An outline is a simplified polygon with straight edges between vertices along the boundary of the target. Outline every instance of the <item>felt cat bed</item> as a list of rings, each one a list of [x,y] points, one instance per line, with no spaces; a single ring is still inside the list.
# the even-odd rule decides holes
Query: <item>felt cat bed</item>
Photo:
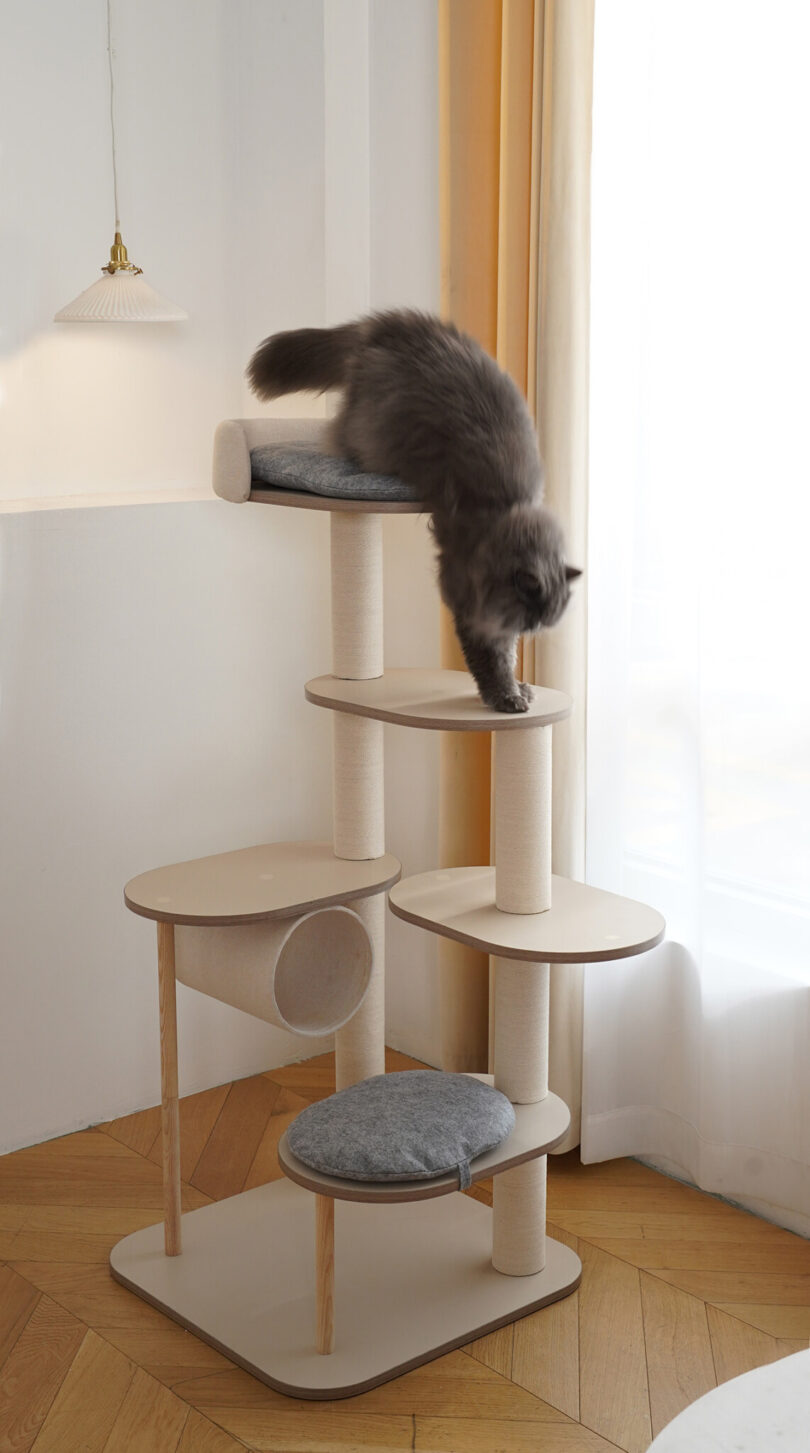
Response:
[[[413,488],[394,476],[363,472],[345,458],[329,455],[307,445],[287,444],[257,446],[250,451],[251,477],[253,484],[338,498],[414,502],[417,496]]]
[[[504,1094],[472,1076],[431,1071],[405,1071],[368,1078],[304,1109],[286,1134],[291,1151],[301,1162],[322,1173],[362,1181],[392,1181],[428,1178],[458,1170],[460,1190],[470,1185],[470,1161],[504,1141],[515,1124],[515,1110]]]

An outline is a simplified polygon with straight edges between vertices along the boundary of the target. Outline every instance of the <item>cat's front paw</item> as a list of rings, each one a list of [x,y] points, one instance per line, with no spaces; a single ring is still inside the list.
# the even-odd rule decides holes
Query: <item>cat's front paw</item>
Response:
[[[518,682],[518,688],[522,696],[527,703],[533,699],[534,692],[534,688],[530,683],[524,682]]]
[[[504,693],[489,699],[486,704],[496,711],[506,713],[522,713],[528,711],[529,701],[518,691],[514,693]]]

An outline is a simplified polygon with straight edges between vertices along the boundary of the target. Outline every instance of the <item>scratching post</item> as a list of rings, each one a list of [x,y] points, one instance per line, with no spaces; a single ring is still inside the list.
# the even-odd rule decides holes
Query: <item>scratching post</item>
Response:
[[[508,1276],[523,1277],[542,1272],[546,1263],[546,1236],[545,1219],[547,1158],[542,1156],[504,1172],[493,1180],[493,1239],[492,1262],[494,1269]]]
[[[335,513],[331,517],[331,576],[333,676],[348,680],[367,680],[383,676],[383,602],[382,519],[375,513]],[[333,828],[335,856],[355,860],[378,858],[385,850],[383,729],[380,721],[336,712],[333,716]],[[374,949],[374,976],[364,1007],[351,1024],[336,1035],[336,1082],[338,1090],[384,1071],[384,906],[371,901],[361,908]]]
[[[337,1089],[345,1088],[363,1079],[385,1072],[385,979],[384,968],[386,904],[382,894],[356,902],[355,909],[365,926],[372,950],[373,960],[369,984],[362,1005],[354,1015],[336,1034],[335,1048]]]
[[[335,855],[341,858],[359,860],[378,857],[384,852],[384,783],[383,730],[381,722],[336,713],[333,722],[333,833]]]
[[[333,675],[348,679],[366,679],[381,676],[383,672],[383,597],[382,520],[379,514],[335,512],[331,517],[331,580]]]
[[[549,965],[496,957],[494,961],[495,986],[494,1003],[494,1083],[515,1104],[532,1104],[544,1099],[548,1092]]]
[[[333,725],[334,774],[333,819],[335,857],[354,860],[376,859],[384,853],[384,803],[383,730],[380,722],[335,714]],[[383,902],[372,899],[354,905],[366,923],[373,950],[373,974],[365,1005],[352,1023],[337,1031],[335,1044],[337,1089],[342,1089],[360,1079],[384,1072],[384,988],[385,910]]]
[[[533,729],[497,732],[495,736],[495,859],[496,905],[503,913],[528,914],[543,912],[551,908],[551,726]]]
[[[551,726],[529,731],[496,734],[495,743],[495,898],[498,911],[515,914],[541,914],[551,909]],[[495,979],[494,1082],[514,1103],[536,1103],[548,1095],[549,964],[522,962],[496,957],[493,961]],[[545,1264],[545,1208],[547,1159],[544,1155],[493,1180],[493,1267],[504,1274],[522,1276],[541,1271]]]
[[[515,1104],[535,1104],[548,1096],[549,965],[495,958],[495,1026],[494,1083]],[[506,1275],[522,1276],[540,1272],[545,1264],[545,1211],[547,1159],[544,1155],[504,1173],[493,1180],[493,1267]]]

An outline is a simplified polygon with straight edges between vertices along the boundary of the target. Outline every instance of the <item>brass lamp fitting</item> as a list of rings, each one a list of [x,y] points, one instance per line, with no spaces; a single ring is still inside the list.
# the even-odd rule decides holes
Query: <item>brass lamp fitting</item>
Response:
[[[110,261],[101,268],[112,275],[119,271],[126,271],[132,274],[142,274],[142,269],[128,261],[127,250],[122,241],[120,232],[116,232],[114,242],[110,250]]]

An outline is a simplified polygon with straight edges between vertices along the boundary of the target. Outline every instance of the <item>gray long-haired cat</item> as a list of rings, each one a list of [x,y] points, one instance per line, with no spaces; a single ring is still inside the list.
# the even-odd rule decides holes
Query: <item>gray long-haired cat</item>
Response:
[[[254,393],[267,400],[292,391],[343,387],[342,405],[331,426],[330,446],[366,471],[397,475],[413,486],[432,514],[442,597],[453,614],[458,638],[484,704],[503,712],[526,712],[532,687],[515,681],[514,667],[518,635],[556,623],[570,598],[570,581],[582,572],[566,564],[561,529],[542,503],[542,469],[534,430],[526,405],[514,383],[473,339],[435,317],[411,311],[391,311],[330,329],[304,329],[272,335],[259,346],[247,370]]]

